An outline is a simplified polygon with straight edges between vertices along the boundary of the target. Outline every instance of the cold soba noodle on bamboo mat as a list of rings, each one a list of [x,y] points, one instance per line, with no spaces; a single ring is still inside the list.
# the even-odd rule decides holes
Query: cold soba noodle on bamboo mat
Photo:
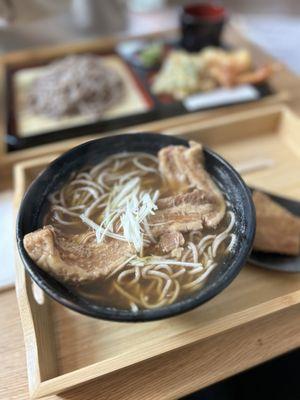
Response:
[[[169,146],[160,150],[157,157],[147,153],[121,153],[112,155],[97,165],[76,172],[62,188],[50,196],[50,207],[42,229],[25,235],[24,244],[27,252],[37,265],[63,283],[70,285],[82,295],[105,306],[132,310],[156,308],[171,304],[197,290],[201,290],[201,285],[220,261],[235,246],[235,235],[231,232],[235,222],[235,216],[224,194],[204,169],[204,157],[201,144],[190,142],[190,147],[178,146]]]

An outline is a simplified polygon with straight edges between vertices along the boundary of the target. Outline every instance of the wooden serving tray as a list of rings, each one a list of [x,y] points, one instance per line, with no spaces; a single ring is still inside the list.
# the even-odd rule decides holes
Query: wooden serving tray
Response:
[[[15,151],[8,151],[7,138],[7,127],[8,123],[6,109],[7,100],[5,96],[8,70],[14,71],[27,64],[36,64],[44,63],[58,57],[68,54],[90,52],[97,52],[108,53],[122,41],[132,39],[128,37],[104,37],[84,42],[32,49],[4,54],[0,58],[0,190],[12,186],[12,167],[17,162],[47,154],[54,153],[70,146],[89,139],[90,137],[103,135],[103,130],[94,126],[91,130],[91,136],[80,137],[72,139],[65,139],[59,142],[54,142],[50,145],[41,143],[37,146]],[[135,129],[152,130],[159,126],[169,127],[209,118],[256,107],[258,102],[230,106],[214,110],[193,112],[182,116],[168,116],[153,122],[154,118],[151,117],[151,122],[146,123],[139,119],[142,114],[130,118],[134,118],[128,126],[135,124]],[[277,104],[288,101],[297,101],[300,83],[299,79],[286,68],[282,68],[282,70],[272,76],[269,82],[275,93],[260,100],[259,107],[272,104]],[[251,53],[256,63],[260,65],[275,61],[270,56],[248,41],[233,27],[229,24],[225,30],[224,41],[234,48],[247,48]],[[161,37],[170,38],[177,34],[173,29],[164,33],[160,32],[134,37],[141,39],[156,39]],[[106,131],[117,131],[118,126],[110,124]],[[81,126],[77,134],[81,135],[86,134]],[[61,140],[63,136],[56,132]]]
[[[166,104],[153,94],[150,89],[148,73],[142,68],[138,68],[131,62],[131,58],[117,53],[117,46],[131,39],[127,37],[110,37],[84,42],[45,47],[14,52],[0,57],[0,101],[2,105],[3,121],[0,115],[0,133],[4,140],[2,147],[4,152],[17,151],[35,146],[90,134],[94,132],[104,132],[180,115],[191,114],[231,105],[237,105],[246,101],[250,104],[258,101],[273,102],[283,98],[282,89],[273,83],[283,72],[276,74],[266,82],[249,88],[256,91],[256,96],[237,99],[233,99],[228,103],[200,105],[194,109],[179,101],[172,101]],[[90,53],[104,56],[110,67],[117,70],[122,77],[126,87],[123,101],[105,113],[101,117],[93,118],[86,116],[73,116],[66,118],[53,119],[35,115],[29,111],[26,104],[31,80],[43,73],[43,66],[56,59],[72,54],[80,54],[82,53]],[[140,38],[147,41],[157,39],[173,45],[178,42],[178,31],[141,35]],[[224,41],[229,47],[240,47],[246,44],[237,43],[225,34]],[[262,65],[266,60],[262,63],[254,49],[249,49],[255,64]]]
[[[53,301],[41,292],[34,293],[32,283],[17,255],[16,262],[17,281],[16,287],[26,346],[29,386],[32,399],[63,391],[98,378],[99,382],[99,398],[158,399],[175,398],[196,389],[249,367],[274,355],[271,351],[267,353],[258,332],[258,319],[265,321],[265,330],[272,313],[292,312],[295,305],[300,303],[300,275],[279,273],[246,265],[233,283],[214,299],[192,311],[177,317],[156,322],[144,323],[120,323],[101,321],[77,314]],[[216,118],[208,121],[165,130],[166,133],[179,135],[188,139],[198,140],[214,149],[235,165],[250,161],[256,158],[272,160],[264,169],[249,172],[243,176],[249,184],[280,194],[300,199],[300,120],[286,107],[272,107],[267,109],[245,112],[232,116]],[[15,168],[16,211],[19,205],[25,190],[32,180],[55,156],[51,155],[17,164]],[[245,351],[252,355],[244,359]],[[206,370],[206,361],[211,370]],[[260,353],[265,350],[264,358]]]
[[[39,60],[30,57],[31,51],[27,52],[22,61],[4,65],[5,90],[0,95],[3,99],[5,114],[5,137],[8,151],[14,151],[70,138],[87,135],[93,132],[104,132],[176,116],[238,104],[256,102],[268,97],[272,98],[277,94],[266,81],[256,85],[240,85],[240,89],[247,93],[245,98],[240,94],[224,101],[217,91],[215,94],[221,103],[202,103],[191,108],[183,101],[173,99],[163,100],[151,92],[150,78],[156,71],[148,72],[143,68],[134,65],[131,58],[118,53],[117,47],[121,42],[116,40],[114,46],[104,48],[99,45],[97,49],[86,44],[85,48],[75,52],[72,44],[63,52],[66,46],[40,49],[46,51],[46,56],[42,57],[43,51],[36,50],[39,55]],[[78,115],[61,117],[56,119],[37,114],[30,110],[27,103],[31,85],[35,78],[43,75],[46,66],[51,62],[69,54],[83,54],[89,53],[101,56],[106,67],[118,73],[124,85],[124,90],[119,102],[99,116]],[[162,34],[159,40],[171,48],[177,48],[179,43],[178,36],[174,36],[171,41]],[[204,92],[197,95],[203,100]],[[149,42],[149,37],[145,36],[144,40]],[[217,88],[209,92],[214,92]]]

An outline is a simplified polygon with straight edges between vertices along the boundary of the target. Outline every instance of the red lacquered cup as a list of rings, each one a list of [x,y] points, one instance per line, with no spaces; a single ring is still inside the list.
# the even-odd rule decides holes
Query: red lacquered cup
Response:
[[[189,51],[198,51],[204,47],[209,46],[219,46],[222,30],[227,17],[227,13],[223,7],[211,4],[203,3],[197,3],[195,4],[187,5],[183,7],[180,17],[182,36],[181,42],[184,48]]]

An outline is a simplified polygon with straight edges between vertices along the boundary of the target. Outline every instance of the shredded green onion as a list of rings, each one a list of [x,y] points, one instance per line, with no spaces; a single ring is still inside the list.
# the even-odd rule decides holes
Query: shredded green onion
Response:
[[[145,191],[141,191],[141,181],[139,177],[134,177],[125,183],[115,186],[109,196],[106,208],[103,213],[103,217],[100,226],[83,214],[80,216],[82,221],[95,230],[97,243],[102,242],[106,236],[127,242],[133,245],[137,252],[142,252],[144,245],[149,239],[153,241],[153,237],[148,237],[149,228],[147,222],[148,216],[154,213],[157,208],[156,203],[159,197],[159,190],[155,191],[153,195]],[[122,234],[115,232],[116,227],[114,225],[118,218],[117,230],[122,229]]]

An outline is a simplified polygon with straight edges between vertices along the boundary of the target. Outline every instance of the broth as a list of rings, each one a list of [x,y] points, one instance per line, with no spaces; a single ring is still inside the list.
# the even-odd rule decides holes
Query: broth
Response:
[[[157,250],[158,239],[154,238],[146,218],[141,229],[142,243],[140,248],[136,245],[136,253],[125,263],[104,278],[100,278],[88,283],[83,283],[72,287],[78,294],[103,306],[121,309],[130,309],[134,312],[140,309],[152,309],[174,303],[200,289],[209,274],[232,248],[235,242],[235,236],[232,232],[235,219],[227,201],[227,207],[225,216],[216,228],[206,228],[183,233],[184,244],[168,254],[163,254]],[[87,167],[72,176],[64,186],[50,197],[51,208],[45,219],[45,225],[52,225],[58,234],[67,238],[70,235],[78,234],[78,244],[83,243],[116,239],[124,240],[125,224],[124,209],[122,217],[118,210],[137,200],[147,199],[140,208],[150,208],[149,217],[153,212],[156,199],[175,195],[181,192],[192,193],[193,187],[175,187],[167,184],[159,170],[157,157],[144,153],[122,153],[108,157],[104,162],[92,167]]]

